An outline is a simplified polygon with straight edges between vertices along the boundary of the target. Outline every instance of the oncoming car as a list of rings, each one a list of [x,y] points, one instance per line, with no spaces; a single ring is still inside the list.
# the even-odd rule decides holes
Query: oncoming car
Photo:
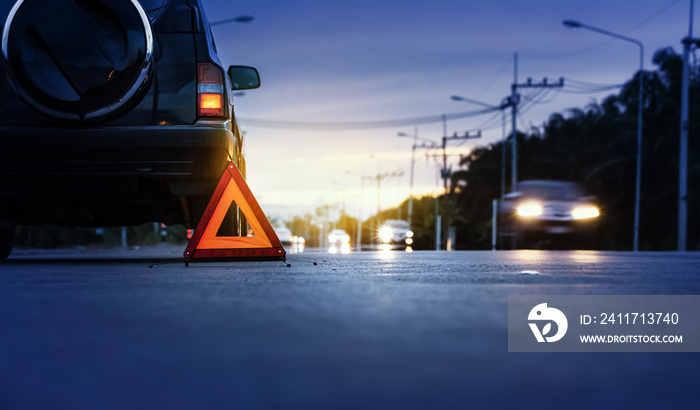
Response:
[[[328,239],[330,244],[329,253],[335,253],[339,252],[344,253],[350,253],[350,237],[345,230],[341,229],[334,229],[329,232]]]
[[[526,239],[526,235],[544,236],[583,235],[591,233],[596,227],[600,212],[595,196],[585,196],[581,185],[577,183],[568,181],[536,180],[526,180],[518,183],[513,191],[505,195],[501,202],[500,213],[501,236],[504,246],[521,246]]]
[[[281,243],[285,245],[292,245],[294,236],[291,230],[280,220],[275,218],[270,220],[271,225]]]
[[[245,161],[242,154],[242,137],[235,120],[231,95],[234,90],[258,88],[261,79],[253,67],[232,66],[225,70],[218,56],[213,36],[200,0],[126,0],[98,1],[48,0],[0,0],[0,16],[3,20],[0,77],[0,193],[0,259],[10,254],[17,225],[102,226],[138,225],[149,221],[195,228],[227,164],[232,161],[245,177]],[[225,234],[245,234],[245,220],[234,205],[226,215]]]
[[[331,244],[339,245],[350,242],[350,237],[345,230],[341,229],[334,229],[330,231],[328,238]]]
[[[386,220],[380,227],[378,231],[378,236],[382,244],[393,246],[394,245],[406,246],[410,247],[413,243],[413,234],[408,221],[402,220]]]

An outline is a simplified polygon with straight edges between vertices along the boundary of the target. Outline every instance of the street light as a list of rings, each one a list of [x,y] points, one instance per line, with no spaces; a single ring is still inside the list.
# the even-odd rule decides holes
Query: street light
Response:
[[[642,139],[643,113],[643,73],[644,51],[643,45],[640,41],[631,38],[594,27],[572,20],[563,21],[564,26],[572,28],[582,28],[635,44],[639,47],[640,53],[639,84],[638,122],[636,162],[635,200],[634,224],[633,251],[638,251],[639,224],[640,204],[641,182]]]
[[[700,40],[692,38],[693,30],[694,0],[690,0],[689,27],[688,36],[682,40],[683,48],[683,62],[682,83],[681,106],[680,137],[679,164],[678,216],[678,251],[687,251],[687,204],[688,176],[688,128],[689,94],[690,72],[689,61],[691,50],[691,45],[700,46]]]

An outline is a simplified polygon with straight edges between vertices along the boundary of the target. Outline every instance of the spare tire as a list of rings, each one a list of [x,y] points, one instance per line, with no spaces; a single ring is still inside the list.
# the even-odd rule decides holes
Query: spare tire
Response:
[[[150,81],[152,67],[153,35],[147,15],[137,0],[18,0],[9,14],[3,31],[2,44],[3,64],[14,89],[27,103],[41,112],[56,119],[85,122],[94,122],[118,116],[134,106],[143,96]]]

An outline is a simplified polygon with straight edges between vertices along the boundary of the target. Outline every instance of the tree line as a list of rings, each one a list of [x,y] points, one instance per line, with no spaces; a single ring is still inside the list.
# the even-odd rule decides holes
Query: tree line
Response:
[[[563,113],[553,113],[542,126],[517,135],[519,180],[542,179],[577,181],[583,185],[587,193],[597,196],[601,209],[600,224],[593,247],[601,249],[627,250],[632,249],[636,166],[636,146],[639,80],[643,76],[643,131],[639,242],[639,250],[674,250],[677,243],[680,111],[683,58],[670,47],[656,51],[652,59],[658,69],[638,73],[623,86],[618,94],[608,96],[600,103],[591,103],[583,108],[573,108]],[[491,249],[491,200],[500,197],[501,157],[505,144],[498,142],[474,150],[460,162],[461,169],[453,173],[449,201],[455,209],[451,223],[458,228],[458,249]],[[691,70],[689,128],[688,207],[688,249],[698,249],[699,241],[698,185],[700,181],[700,142],[697,138],[700,115],[700,77],[696,65]],[[510,137],[506,142],[507,165],[511,156]],[[507,167],[506,181],[510,181],[510,167]]]

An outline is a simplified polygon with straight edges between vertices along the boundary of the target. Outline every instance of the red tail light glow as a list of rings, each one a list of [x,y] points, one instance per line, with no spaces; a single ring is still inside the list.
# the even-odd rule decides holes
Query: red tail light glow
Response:
[[[200,94],[200,103],[199,105],[200,115],[207,116],[218,116],[223,115],[222,104],[222,98],[220,94],[211,94],[208,93],[204,94]]]
[[[199,117],[222,117],[225,115],[224,108],[224,88],[223,75],[220,69],[215,65],[208,63],[198,63],[198,113]]]

